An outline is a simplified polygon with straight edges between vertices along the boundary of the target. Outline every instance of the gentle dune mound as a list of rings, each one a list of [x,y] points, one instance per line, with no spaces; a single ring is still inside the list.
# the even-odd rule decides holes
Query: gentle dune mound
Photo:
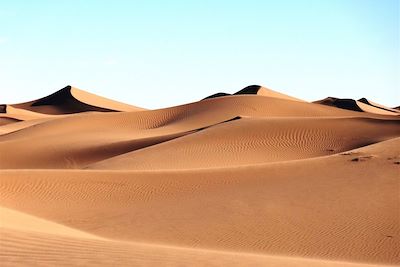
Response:
[[[61,114],[68,114],[92,111],[104,112],[119,111],[136,111],[141,109],[133,106],[115,101],[89,93],[79,89],[67,85],[66,87],[50,95],[40,99],[23,103],[11,105],[12,107],[40,113],[56,115]]]
[[[68,255],[68,259],[82,259],[113,260],[112,255],[118,259],[143,257],[143,261],[153,259],[150,255],[159,255],[156,249],[143,255],[138,247],[127,250],[130,245],[160,244],[190,248],[196,250],[209,249],[232,252],[232,257],[245,252],[260,256],[273,255],[289,260],[293,257],[312,258],[326,267],[329,261],[347,261],[350,266],[359,262],[380,265],[399,263],[398,254],[400,246],[397,240],[400,230],[398,222],[398,166],[393,163],[399,155],[400,138],[397,138],[343,153],[318,158],[242,167],[235,166],[209,170],[150,171],[48,170],[6,170],[1,172],[2,178],[0,185],[0,204],[7,208],[34,215],[46,220],[98,236],[114,240],[112,247],[88,242],[49,236],[34,236],[18,233],[1,233],[1,252],[8,260],[21,261],[35,257],[36,263],[43,261],[49,257]],[[160,258],[160,266],[167,261],[177,267],[177,260],[187,256],[183,250]],[[203,262],[205,255],[191,259],[201,265],[220,266],[218,255],[213,254],[214,264]],[[362,157],[373,156],[368,161],[352,162],[355,156]],[[239,266],[251,266],[249,259],[241,259]],[[306,262],[302,265],[298,259],[295,266],[314,266]],[[40,253],[43,246],[53,253]],[[89,257],[89,251],[100,252]],[[281,263],[273,266],[292,266]],[[260,266],[271,266],[266,262]],[[347,266],[343,262],[337,266]]]
[[[352,117],[357,115],[372,116],[366,113],[360,113],[309,103],[269,97],[256,97],[249,95],[238,95],[234,97],[216,98],[180,106],[157,110],[152,110],[140,112],[130,112],[82,113],[58,118],[58,116],[33,120],[6,125],[0,128],[8,135],[0,136],[0,154],[8,155],[0,161],[0,168],[79,168],[115,156],[157,144],[192,133],[200,129],[226,122],[238,116],[245,118],[274,118],[291,117],[295,118],[308,117]],[[244,139],[237,135],[236,140]]]
[[[240,119],[220,124],[192,134],[160,144],[109,159],[91,166],[91,168],[102,169],[181,169],[221,167],[249,165],[316,157],[337,153],[395,137],[400,136],[400,121],[383,120],[358,118],[352,119],[337,118],[311,119],[273,119]]]

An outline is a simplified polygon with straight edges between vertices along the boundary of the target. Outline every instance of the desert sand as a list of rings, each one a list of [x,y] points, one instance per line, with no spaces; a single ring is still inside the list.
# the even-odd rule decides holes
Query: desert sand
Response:
[[[20,104],[4,104],[0,106],[0,261],[2,266],[275,266],[387,266],[400,265],[400,110],[382,105],[365,98],[358,100],[330,97],[312,103],[260,86],[253,85],[233,93],[218,93],[192,103],[155,110],[150,110],[104,98],[76,88],[68,86],[48,96]]]

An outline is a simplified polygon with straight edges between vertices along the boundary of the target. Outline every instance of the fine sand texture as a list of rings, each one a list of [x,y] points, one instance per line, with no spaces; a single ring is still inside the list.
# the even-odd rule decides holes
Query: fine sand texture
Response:
[[[111,100],[68,86],[46,97],[20,104],[2,105],[0,117],[0,266],[299,266],[395,266],[400,264],[400,112],[364,98],[357,100],[331,97],[311,103],[254,84],[233,94],[218,93],[199,101],[179,106],[155,110],[147,110]]]

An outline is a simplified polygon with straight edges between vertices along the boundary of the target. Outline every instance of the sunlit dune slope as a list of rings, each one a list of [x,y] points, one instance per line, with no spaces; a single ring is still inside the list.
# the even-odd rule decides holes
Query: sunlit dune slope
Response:
[[[92,168],[109,169],[168,169],[191,168],[202,168],[232,166],[236,166],[323,156],[344,151],[400,136],[400,120],[383,120],[360,118],[340,118],[304,119],[294,118],[263,119],[241,119],[221,124],[174,140],[109,159],[92,166]]]
[[[0,203],[5,207],[32,214],[47,220],[106,238],[130,241],[226,251],[339,260],[364,263],[387,264],[399,263],[398,252],[400,245],[396,237],[400,234],[398,219],[398,183],[400,138],[398,138],[343,153],[320,158],[264,164],[255,166],[179,171],[140,171],[10,170],[1,172]]]
[[[2,158],[0,162],[0,168],[79,168],[95,162],[178,137],[206,127],[230,120],[238,116],[259,118],[284,117],[352,117],[360,113],[319,105],[276,98],[248,95],[210,99],[185,105],[170,108],[151,111],[131,112],[84,113],[48,121],[34,125],[18,123],[8,127],[9,132],[13,126],[15,131],[0,137],[0,153],[7,153],[7,157]],[[21,128],[14,128],[21,125]]]
[[[232,95],[219,93],[197,102],[156,110],[145,110],[103,98],[72,87],[67,87],[45,98],[16,105],[0,105],[0,266],[280,266],[313,267],[326,266],[380,266],[400,264],[399,184],[400,180],[400,112],[365,99],[360,100],[328,98],[313,104],[260,86],[249,86]]]

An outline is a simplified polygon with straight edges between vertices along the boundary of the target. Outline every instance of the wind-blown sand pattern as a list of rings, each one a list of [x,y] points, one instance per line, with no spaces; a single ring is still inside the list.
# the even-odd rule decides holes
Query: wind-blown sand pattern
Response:
[[[373,102],[364,98],[360,100],[329,98],[311,103],[259,86],[249,86],[234,94],[219,93],[194,103],[156,110],[147,110],[107,99],[68,86],[47,97],[20,104],[2,105],[0,118],[0,266],[31,266],[36,265],[59,266],[130,266],[134,265],[157,266],[379,266],[400,264],[400,111]]]

